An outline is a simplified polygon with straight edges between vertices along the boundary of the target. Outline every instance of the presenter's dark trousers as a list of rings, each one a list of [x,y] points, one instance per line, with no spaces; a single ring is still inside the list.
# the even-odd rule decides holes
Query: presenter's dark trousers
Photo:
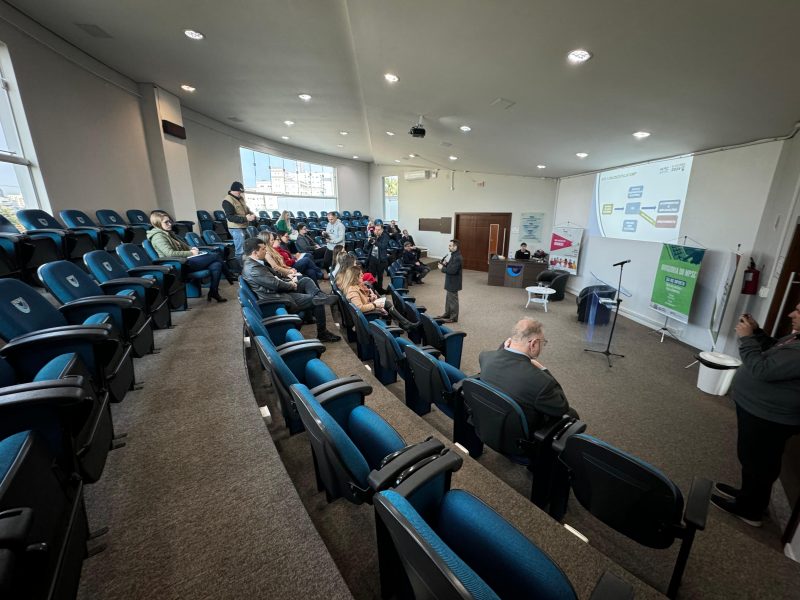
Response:
[[[375,290],[382,295],[387,293],[383,285],[383,275],[388,266],[387,261],[380,261],[373,257],[369,257],[367,270],[376,278]]]
[[[445,307],[443,315],[449,319],[458,320],[459,312],[459,305],[458,292],[446,291],[446,298]]]
[[[751,414],[737,405],[737,426],[738,430],[737,453],[741,465],[742,473],[741,492],[736,501],[743,512],[759,515],[768,507],[773,484],[780,474],[782,457],[787,440],[800,432],[800,426],[785,425],[766,420]]]

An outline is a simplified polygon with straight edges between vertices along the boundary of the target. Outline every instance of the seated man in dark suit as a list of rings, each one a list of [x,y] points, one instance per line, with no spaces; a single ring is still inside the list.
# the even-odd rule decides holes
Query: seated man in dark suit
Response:
[[[527,244],[523,242],[520,246],[519,250],[516,251],[515,256],[515,260],[529,260],[531,257],[531,253],[527,248]]]
[[[317,327],[317,338],[323,342],[336,342],[342,338],[326,330],[326,320],[325,305],[331,305],[337,302],[336,296],[324,294],[311,279],[304,277],[289,279],[280,277],[265,260],[266,254],[266,244],[259,238],[246,239],[244,246],[244,260],[242,276],[260,300],[274,299],[285,301],[288,312],[295,313],[312,308]]]
[[[518,403],[525,414],[531,431],[541,428],[553,423],[566,414],[577,417],[577,413],[570,408],[562,388],[555,378],[537,359],[548,341],[544,339],[541,322],[528,318],[522,318],[515,326],[510,337],[501,349],[482,352],[479,357],[481,370],[480,379],[505,393]]]

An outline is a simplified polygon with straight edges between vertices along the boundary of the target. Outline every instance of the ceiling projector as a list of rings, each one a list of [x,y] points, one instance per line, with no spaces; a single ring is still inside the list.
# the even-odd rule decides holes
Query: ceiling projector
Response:
[[[426,131],[422,123],[422,118],[420,118],[419,122],[410,128],[409,133],[412,137],[419,138],[424,138],[426,134]]]

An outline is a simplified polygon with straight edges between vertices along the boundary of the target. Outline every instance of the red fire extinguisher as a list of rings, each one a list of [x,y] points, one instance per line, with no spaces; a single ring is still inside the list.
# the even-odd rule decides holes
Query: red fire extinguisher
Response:
[[[744,272],[742,288],[741,294],[752,295],[758,293],[760,271],[756,267],[754,260],[751,258],[748,268]]]

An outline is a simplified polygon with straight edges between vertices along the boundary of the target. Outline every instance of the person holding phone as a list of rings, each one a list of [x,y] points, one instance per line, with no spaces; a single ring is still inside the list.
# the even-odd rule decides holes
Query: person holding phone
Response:
[[[779,339],[767,335],[750,314],[743,314],[737,322],[736,332],[739,337],[739,353],[743,364],[737,370],[731,385],[730,396],[736,405],[737,423],[737,453],[741,468],[741,488],[717,482],[710,501],[714,506],[735,516],[751,526],[761,526],[764,513],[769,505],[772,487],[780,474],[782,458],[787,440],[800,432],[800,304],[788,315],[792,323],[792,333]]]

